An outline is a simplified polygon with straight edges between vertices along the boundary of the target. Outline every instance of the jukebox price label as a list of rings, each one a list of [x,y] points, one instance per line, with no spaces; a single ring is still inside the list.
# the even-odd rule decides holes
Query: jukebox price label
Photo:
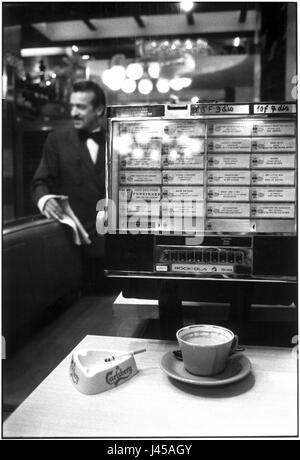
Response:
[[[282,103],[278,104],[266,103],[262,103],[258,104],[254,104],[253,106],[253,110],[254,114],[287,114],[296,113],[296,104],[294,103]]]
[[[138,215],[139,216],[149,216],[158,217],[160,214],[160,203],[158,202],[143,202],[145,203],[137,202],[138,203],[132,202],[120,202],[119,205],[119,215],[122,216]]]
[[[251,164],[252,168],[257,169],[263,168],[286,169],[290,169],[295,167],[295,154],[252,154],[251,160]]]
[[[137,201],[141,200],[146,201],[159,201],[161,198],[161,192],[160,187],[119,187],[119,201]]]
[[[261,218],[259,217],[266,218],[295,218],[295,204],[274,204],[270,205],[264,204],[251,204],[251,216],[254,217]]]
[[[251,180],[252,184],[256,184],[277,185],[294,185],[295,179],[295,175],[294,171],[252,171],[251,176]]]
[[[120,171],[119,174],[119,180],[121,185],[128,184],[152,184],[156,185],[161,183],[161,172],[159,171],[134,171],[134,172],[124,170],[126,171]]]
[[[250,190],[249,187],[228,187],[224,186],[220,187],[213,187],[207,186],[207,201],[228,201],[232,202],[232,201],[236,202],[243,201],[249,201]]]
[[[295,219],[266,219],[260,218],[255,221],[256,223],[256,231],[259,233],[269,233],[274,234],[274,231],[280,233],[295,233],[296,230]]]
[[[148,120],[146,121],[141,121],[131,122],[127,121],[118,123],[118,130],[117,134],[122,140],[126,140],[124,136],[127,136],[127,142],[136,142],[146,144],[153,138],[159,139],[162,135],[162,125],[155,120]]]
[[[208,135],[211,136],[251,136],[252,127],[251,122],[252,121],[247,121],[243,122],[233,122],[229,123],[215,122],[208,123]]]
[[[168,216],[162,216],[161,223],[161,227],[163,231],[168,232],[189,233],[198,233],[202,234],[204,230],[204,226],[205,218],[204,216],[190,216],[192,217],[185,216],[184,218],[181,216],[176,216],[172,217]]]
[[[251,153],[251,139],[245,138],[238,138],[234,139],[208,139],[208,151],[211,152],[247,152]]]
[[[256,138],[252,140],[252,151],[271,152],[294,152],[296,148],[296,143],[295,138]]]
[[[278,121],[276,122],[262,121],[260,122],[254,122],[252,132],[253,136],[284,136],[295,135],[295,122],[284,122]]]
[[[192,121],[188,120],[175,120],[164,124],[163,128],[164,134],[169,135],[167,136],[179,138],[180,136],[189,137],[189,136],[198,137],[205,136],[205,127],[206,127],[205,123],[193,120]]]
[[[151,140],[148,145],[138,144],[133,144],[130,149],[130,153],[120,155],[119,163],[121,169],[159,169],[161,166],[161,145],[160,141],[156,140]]]
[[[153,230],[159,230],[161,227],[161,220],[159,217],[155,218],[156,217],[138,216],[120,216],[119,221],[119,229],[122,230],[135,232]]]
[[[162,178],[163,184],[186,185],[203,185],[203,171],[173,171],[169,170],[163,172],[163,176]]]
[[[290,202],[294,202],[296,198],[295,188],[284,187],[280,188],[274,187],[251,187],[251,201],[257,201]]]
[[[249,114],[249,104],[218,104],[214,103],[210,104],[201,103],[199,104],[191,104],[191,116],[204,115],[224,115],[245,114]]]
[[[178,216],[176,217],[204,216],[204,205],[203,201],[194,202],[187,201],[183,202],[162,202],[161,205],[162,213],[162,217],[171,217]]]
[[[208,171],[207,178],[207,184],[226,185],[230,184],[235,185],[250,185],[250,171]]]
[[[187,200],[203,200],[204,194],[204,188],[195,186],[196,187],[190,186],[183,187],[173,186],[163,186],[162,189],[162,199],[167,199],[175,201]]]
[[[207,219],[206,224],[206,230],[214,232],[235,232],[248,233],[253,231],[253,224],[250,219],[239,220],[237,219]]]
[[[204,157],[202,153],[192,152],[183,152],[177,149],[172,149],[167,153],[162,153],[162,167],[166,169],[183,169],[181,168],[189,169],[193,169],[197,168],[202,169],[204,168]]]
[[[241,203],[237,204],[227,203],[216,203],[210,202],[207,206],[206,212],[208,217],[217,217],[240,218],[246,218],[250,216],[250,207],[249,203]]]
[[[207,160],[208,168],[213,169],[249,169],[250,165],[250,154],[209,154]]]

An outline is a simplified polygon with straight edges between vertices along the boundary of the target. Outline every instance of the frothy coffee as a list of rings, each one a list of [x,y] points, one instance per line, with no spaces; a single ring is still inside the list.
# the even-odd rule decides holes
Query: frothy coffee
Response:
[[[223,335],[215,333],[200,332],[197,333],[189,333],[182,336],[182,340],[183,340],[189,343],[197,345],[209,346],[213,346],[228,342],[229,338]]]

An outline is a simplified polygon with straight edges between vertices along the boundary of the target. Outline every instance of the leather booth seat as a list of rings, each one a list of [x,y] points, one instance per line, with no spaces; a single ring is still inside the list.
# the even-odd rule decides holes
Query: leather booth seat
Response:
[[[7,348],[15,347],[32,328],[37,321],[42,319],[46,312],[63,299],[74,293],[79,292],[82,284],[82,271],[80,255],[80,248],[73,243],[71,232],[69,229],[55,221],[42,218],[35,219],[31,218],[25,221],[17,222],[5,226],[3,230],[2,281],[2,316],[3,322],[2,335],[5,339]]]

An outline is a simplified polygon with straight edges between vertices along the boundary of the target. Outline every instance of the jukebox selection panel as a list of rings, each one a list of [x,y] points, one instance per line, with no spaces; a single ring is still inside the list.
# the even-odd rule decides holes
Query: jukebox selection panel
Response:
[[[197,120],[177,120],[163,121],[150,120],[146,121],[119,123],[115,128],[118,134],[114,138],[113,148],[119,159],[118,172],[118,192],[119,227],[120,231],[149,231],[184,232],[188,230],[204,231],[205,204],[204,200],[206,132],[206,124]]]
[[[296,233],[296,127],[295,120],[291,118],[246,118],[233,119],[223,118],[128,121],[115,122],[113,134],[113,155],[117,157],[119,231],[176,233],[183,234],[192,232],[209,234],[214,233]]]
[[[245,119],[240,121],[226,121],[212,120],[208,122],[207,151],[206,229],[215,232],[233,232],[262,233],[295,232],[295,210],[296,190],[295,186],[296,156],[296,127],[294,121]]]

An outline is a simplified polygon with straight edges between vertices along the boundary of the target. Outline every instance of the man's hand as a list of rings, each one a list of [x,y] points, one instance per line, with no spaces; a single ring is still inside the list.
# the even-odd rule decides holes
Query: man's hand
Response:
[[[57,220],[60,219],[62,219],[64,214],[62,209],[61,207],[55,198],[48,198],[50,199],[46,201],[43,211],[47,218],[49,218],[51,217]]]

